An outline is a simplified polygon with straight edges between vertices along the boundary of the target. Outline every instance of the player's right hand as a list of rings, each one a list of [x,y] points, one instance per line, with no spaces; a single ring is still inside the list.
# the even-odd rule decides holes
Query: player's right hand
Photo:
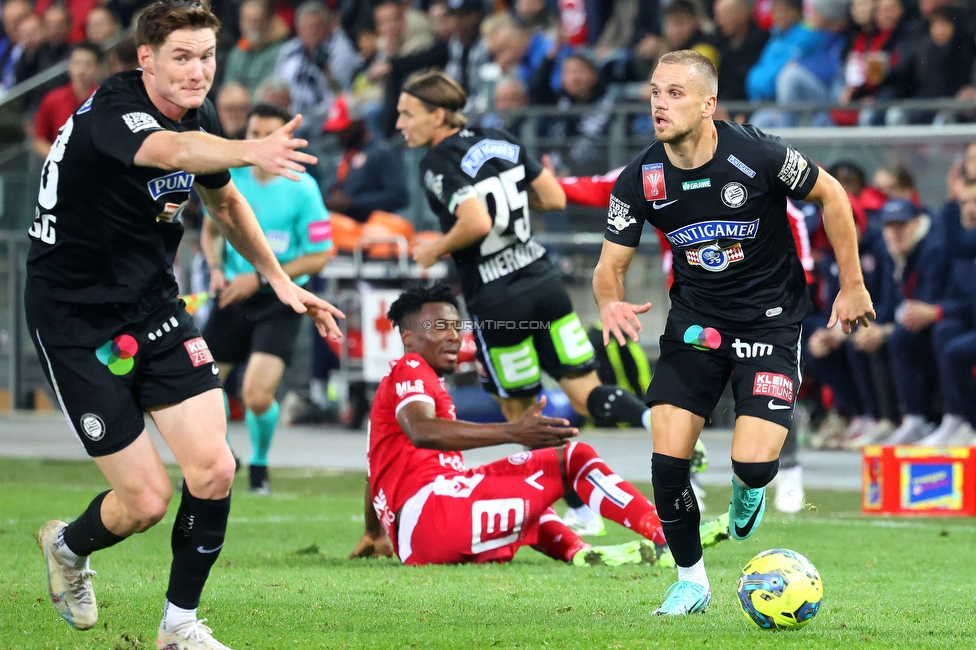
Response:
[[[546,397],[542,396],[539,400],[530,406],[518,421],[512,424],[513,429],[511,442],[523,445],[531,449],[562,446],[568,439],[578,436],[578,429],[570,426],[568,420],[561,418],[553,418],[541,415],[546,402]]]
[[[389,539],[386,535],[375,537],[366,532],[350,554],[348,559],[367,558],[392,557],[393,553],[392,545]]]
[[[609,344],[611,334],[615,337],[619,345],[623,346],[627,343],[626,336],[635,342],[639,341],[639,335],[643,328],[637,315],[648,312],[651,307],[651,302],[638,305],[622,301],[614,301],[606,304],[601,310],[601,320],[603,328],[603,341],[605,346]]]
[[[302,115],[296,115],[293,119],[283,126],[263,139],[250,141],[251,151],[250,162],[255,165],[270,173],[282,176],[297,182],[299,178],[295,172],[300,173],[306,171],[303,164],[317,164],[317,157],[296,150],[309,145],[306,140],[293,137],[294,130],[302,123]]]

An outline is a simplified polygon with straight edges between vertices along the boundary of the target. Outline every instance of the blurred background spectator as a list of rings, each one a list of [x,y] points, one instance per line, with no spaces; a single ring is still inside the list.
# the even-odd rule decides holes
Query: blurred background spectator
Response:
[[[720,64],[719,52],[711,35],[704,32],[702,28],[702,18],[699,13],[698,6],[690,0],[673,0],[665,7],[663,24],[667,51],[689,49],[694,50],[706,57],[718,68]]]
[[[137,49],[132,38],[125,38],[121,40],[106,53],[106,65],[109,75],[115,74],[122,71],[136,69],[138,65]]]
[[[333,135],[341,148],[341,154],[332,167],[323,170],[322,192],[325,204],[330,212],[348,216],[359,222],[365,222],[375,210],[394,212],[406,207],[409,197],[405,170],[401,157],[386,144],[374,137],[367,127],[364,110],[360,102],[344,94],[335,101],[322,128],[322,132]]]
[[[926,17],[928,29],[887,73],[876,95],[886,98],[910,98],[927,99],[952,97],[964,87],[969,79],[974,59],[973,35],[962,31],[962,14],[955,6],[941,6],[930,11]],[[894,106],[885,113],[885,121],[889,124],[920,123],[931,123],[936,116],[936,111],[920,110],[907,110]]]
[[[719,31],[718,50],[720,59],[719,72],[719,99],[727,101],[739,101],[747,99],[745,83],[748,72],[757,62],[768,39],[768,33],[759,27],[752,16],[752,7],[749,0],[717,0],[714,5],[715,21]]]
[[[108,9],[102,6],[95,6],[88,14],[85,25],[85,40],[101,46],[105,45],[120,32],[121,27],[115,15]]]
[[[247,126],[248,115],[251,108],[251,96],[247,89],[239,83],[230,81],[223,84],[217,94],[215,106],[224,136],[231,139],[244,139]]]
[[[101,75],[102,50],[96,45],[87,43],[80,43],[73,47],[70,55],[68,72],[69,83],[64,86],[51,90],[44,96],[34,117],[33,127],[33,148],[39,157],[46,158],[60,129],[71,115],[88,99],[97,88]]]
[[[271,77],[263,81],[256,90],[253,98],[256,103],[268,103],[277,105],[287,109],[291,104],[291,97],[289,85],[284,81],[275,77]]]
[[[40,18],[34,14],[30,14],[19,21],[17,38],[19,53],[15,66],[14,79],[15,84],[22,83],[45,69],[42,53],[45,45],[43,24]],[[26,92],[22,98],[22,104],[28,112],[33,112],[46,90],[41,88]]]
[[[3,36],[0,40],[0,91],[10,89],[17,81],[15,72],[17,64],[24,51],[24,47],[20,44],[19,35],[21,22],[31,14],[31,7],[25,0],[7,0],[2,6],[0,13],[2,17]]]
[[[304,115],[307,123],[320,122],[340,92],[349,88],[353,74],[362,62],[352,42],[339,23],[338,18],[325,4],[316,0],[307,0],[298,7],[295,14],[295,25],[297,36],[286,43],[280,50],[274,75],[288,84],[291,102],[290,111]]]
[[[223,75],[224,82],[234,82],[242,85],[252,94],[260,83],[274,73],[279,53],[289,35],[288,29],[284,22],[274,15],[270,0],[245,0],[240,6],[239,25],[241,36],[227,57]]]

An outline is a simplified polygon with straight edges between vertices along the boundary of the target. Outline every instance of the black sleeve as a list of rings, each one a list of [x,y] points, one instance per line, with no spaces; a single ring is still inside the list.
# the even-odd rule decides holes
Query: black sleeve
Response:
[[[94,96],[91,110],[92,140],[95,147],[102,153],[118,160],[127,166],[132,166],[135,155],[147,137],[154,132],[165,130],[148,108],[135,95],[122,91],[97,91]]]
[[[779,137],[766,134],[756,130],[761,139],[763,171],[767,176],[770,184],[770,193],[784,195],[796,200],[804,200],[813,188],[819,176],[819,166],[808,157],[783,141]]]
[[[215,108],[209,99],[206,99],[204,103],[199,110],[199,114],[200,124],[203,131],[220,137],[224,137],[222,130]],[[209,189],[219,189],[225,186],[230,182],[231,178],[229,171],[225,171],[217,172],[210,174],[196,176],[195,182]]]
[[[605,240],[625,246],[635,248],[639,245],[645,219],[643,211],[648,203],[643,194],[643,183],[640,172],[642,158],[639,157],[622,171],[615,183],[610,196],[608,210]]]
[[[477,198],[477,193],[471,183],[472,179],[462,172],[458,161],[453,160],[445,151],[431,150],[425,156],[421,163],[420,170],[426,193],[433,209],[435,205],[443,206],[453,215],[458,205],[471,198]]]
[[[508,140],[519,147],[519,163],[525,166],[525,179],[527,183],[531,183],[542,173],[543,169],[541,162],[527,155],[526,150],[520,139],[508,132],[504,132],[504,138]]]

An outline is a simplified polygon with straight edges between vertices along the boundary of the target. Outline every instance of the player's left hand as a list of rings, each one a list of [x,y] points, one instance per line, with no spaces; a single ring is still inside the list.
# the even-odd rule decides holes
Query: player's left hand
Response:
[[[322,337],[337,342],[343,339],[342,333],[334,318],[345,318],[344,313],[328,302],[296,285],[284,273],[282,276],[273,280],[269,279],[269,283],[275,291],[279,299],[284,303],[290,306],[298,313],[307,313],[314,321],[318,331]]]
[[[430,242],[423,242],[416,245],[412,253],[412,257],[416,263],[425,268],[429,268],[440,258],[441,254],[438,241],[432,241]]]
[[[865,327],[869,326],[869,319],[873,320],[877,317],[870,295],[863,283],[852,287],[846,287],[842,286],[834,301],[830,318],[827,325],[827,329],[832,327],[839,321],[844,333],[848,335],[857,324]]]
[[[366,532],[350,554],[348,559],[367,558],[392,557],[393,553],[392,545],[389,539],[386,535],[375,537]]]
[[[219,294],[218,307],[222,308],[235,303],[240,302],[254,295],[260,289],[260,281],[257,273],[243,273],[236,276],[230,281],[225,284]]]

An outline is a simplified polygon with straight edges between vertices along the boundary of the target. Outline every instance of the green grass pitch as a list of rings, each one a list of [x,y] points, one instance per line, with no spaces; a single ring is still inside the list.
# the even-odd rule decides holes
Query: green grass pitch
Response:
[[[860,516],[858,494],[823,491],[809,492],[810,509],[798,516],[784,517],[769,508],[760,532],[744,543],[726,542],[705,552],[714,596],[707,614],[671,619],[650,616],[675,573],[650,567],[583,569],[563,565],[524,548],[511,565],[405,568],[395,561],[345,560],[362,531],[363,475],[272,469],[275,493],[272,497],[250,497],[238,478],[226,544],[206,589],[200,611],[219,639],[234,648],[800,648],[976,648],[976,522],[964,519],[879,519]],[[47,518],[75,518],[106,484],[92,463],[0,460],[0,649],[153,649],[170,563],[169,539],[176,500],[163,524],[93,558],[101,619],[93,630],[81,632],[68,628],[48,602],[42,558],[32,536]],[[734,587],[740,569],[756,552],[773,547],[793,548],[814,561],[824,579],[825,599],[819,616],[801,631],[765,632],[753,627],[739,610]],[[710,488],[707,515],[715,516],[728,506],[729,489]],[[634,535],[610,523],[610,533],[598,543],[624,542]]]

